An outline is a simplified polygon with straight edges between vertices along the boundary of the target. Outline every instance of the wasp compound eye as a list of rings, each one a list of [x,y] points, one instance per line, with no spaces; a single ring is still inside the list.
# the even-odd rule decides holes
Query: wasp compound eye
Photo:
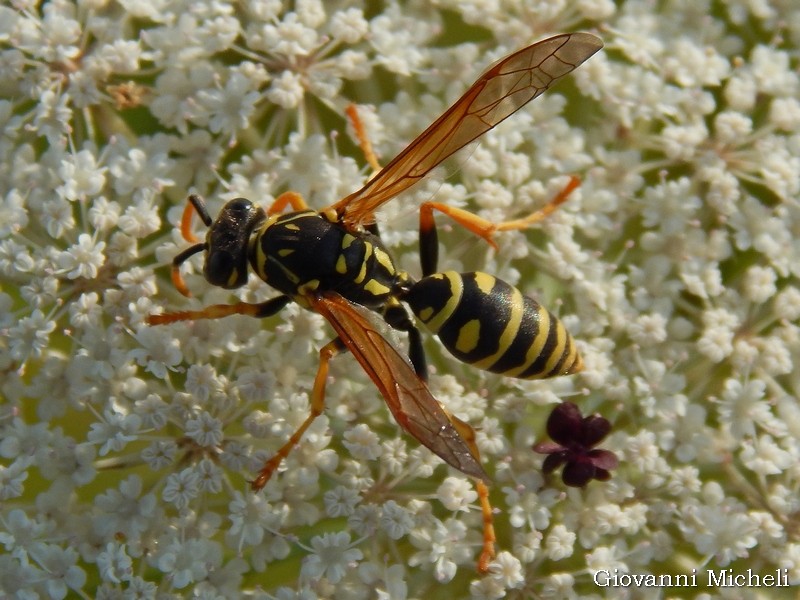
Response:
[[[206,279],[210,284],[228,289],[236,288],[240,287],[246,283],[247,277],[246,259],[243,254],[238,257],[224,250],[212,250],[207,256],[204,269],[204,275]]]

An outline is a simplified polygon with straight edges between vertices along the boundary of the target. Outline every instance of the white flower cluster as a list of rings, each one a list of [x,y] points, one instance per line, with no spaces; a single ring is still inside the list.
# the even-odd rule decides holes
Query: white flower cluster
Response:
[[[515,2],[444,0],[428,3],[297,0],[194,1],[17,0],[0,7],[0,540],[0,597],[20,599],[82,597],[420,598],[424,594],[454,597],[619,597],[620,590],[597,588],[594,572],[677,573],[711,566],[786,572],[791,583],[800,585],[800,407],[800,285],[800,9],[790,0],[715,3],[578,0]],[[483,137],[482,143],[378,214],[383,236],[402,267],[419,274],[415,206],[431,197],[499,222],[535,211],[577,174],[583,184],[556,213],[534,231],[499,234],[497,252],[441,220],[442,269],[486,270],[541,298],[578,340],[587,369],[574,377],[528,383],[487,375],[445,356],[434,341],[428,342],[432,391],[450,411],[476,427],[496,511],[498,555],[483,578],[473,570],[481,545],[481,512],[469,481],[400,431],[368,378],[347,354],[333,361],[325,409],[260,494],[246,483],[306,418],[320,349],[334,335],[320,316],[292,305],[263,323],[241,316],[151,328],[144,320],[150,314],[275,295],[255,276],[235,296],[204,283],[198,256],[182,266],[193,299],[175,294],[165,267],[185,246],[177,227],[188,191],[206,196],[212,217],[226,199],[244,196],[264,206],[289,188],[320,209],[361,186],[367,169],[356,145],[343,135],[345,106],[355,101],[377,152],[385,163],[461,94],[484,66],[507,53],[553,33],[596,30],[606,47],[556,88]],[[621,458],[611,480],[572,490],[541,473],[542,456],[532,451],[554,402],[568,399],[608,418],[614,427],[602,446]]]

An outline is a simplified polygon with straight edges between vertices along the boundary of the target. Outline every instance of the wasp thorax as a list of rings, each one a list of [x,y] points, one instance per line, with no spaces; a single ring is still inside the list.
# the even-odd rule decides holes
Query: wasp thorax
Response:
[[[265,211],[246,199],[238,198],[227,202],[209,229],[206,240],[206,258],[204,268],[204,275],[207,281],[213,285],[229,289],[240,287],[246,283],[248,275],[248,245],[251,235],[266,219]]]

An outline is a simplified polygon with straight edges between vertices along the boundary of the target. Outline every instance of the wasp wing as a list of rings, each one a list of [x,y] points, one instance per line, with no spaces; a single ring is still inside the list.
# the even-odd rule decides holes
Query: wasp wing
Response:
[[[555,81],[571,72],[604,46],[598,37],[584,32],[554,36],[527,47],[502,59],[490,67],[469,89],[466,93],[362,188],[333,205],[342,223],[349,227],[354,227],[371,221],[373,213],[377,208],[414,184],[445,159],[492,128],[550,87]]]
[[[439,403],[433,396],[425,383],[416,374],[410,363],[373,325],[374,319],[371,313],[334,293],[327,293],[309,298],[310,306],[328,320],[343,343],[358,361],[380,391],[398,424],[411,435],[450,465],[467,475],[489,482],[487,475]]]

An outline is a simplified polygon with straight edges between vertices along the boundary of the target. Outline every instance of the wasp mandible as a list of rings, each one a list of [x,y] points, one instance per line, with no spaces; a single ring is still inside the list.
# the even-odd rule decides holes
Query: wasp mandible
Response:
[[[273,315],[293,301],[324,316],[337,335],[320,350],[320,362],[311,393],[309,416],[261,470],[251,487],[258,492],[323,410],[329,362],[338,353],[349,350],[379,389],[399,426],[445,461],[475,480],[484,519],[484,542],[477,568],[485,573],[494,555],[495,537],[487,485],[489,478],[482,467],[473,429],[442,407],[427,388],[427,368],[418,321],[431,331],[456,358],[479,368],[513,377],[532,379],[577,373],[583,365],[574,340],[560,321],[546,309],[508,283],[485,273],[437,272],[438,242],[433,212],[437,210],[493,245],[494,232],[527,228],[554,210],[579,183],[576,178],[544,208],[522,219],[493,223],[459,208],[431,201],[420,206],[421,280],[398,268],[374,226],[374,211],[417,182],[450,155],[488,131],[584,62],[602,47],[601,39],[585,32],[554,36],[522,49],[498,61],[480,76],[462,97],[360,189],[321,211],[311,210],[297,193],[282,193],[266,211],[244,198],[230,200],[213,220],[200,196],[190,195],[181,223],[182,236],[195,244],[178,254],[172,262],[172,282],[185,297],[190,295],[179,269],[193,254],[205,253],[203,273],[208,283],[230,290],[245,285],[250,269],[281,294],[261,303],[218,304],[199,310],[150,315],[146,321],[153,326],[186,320],[213,319],[238,314],[261,318]],[[380,333],[379,315],[388,326],[408,334],[409,353],[402,353]],[[194,211],[208,228],[205,241],[199,242],[190,231]],[[375,157],[362,134],[358,135],[368,157]]]

